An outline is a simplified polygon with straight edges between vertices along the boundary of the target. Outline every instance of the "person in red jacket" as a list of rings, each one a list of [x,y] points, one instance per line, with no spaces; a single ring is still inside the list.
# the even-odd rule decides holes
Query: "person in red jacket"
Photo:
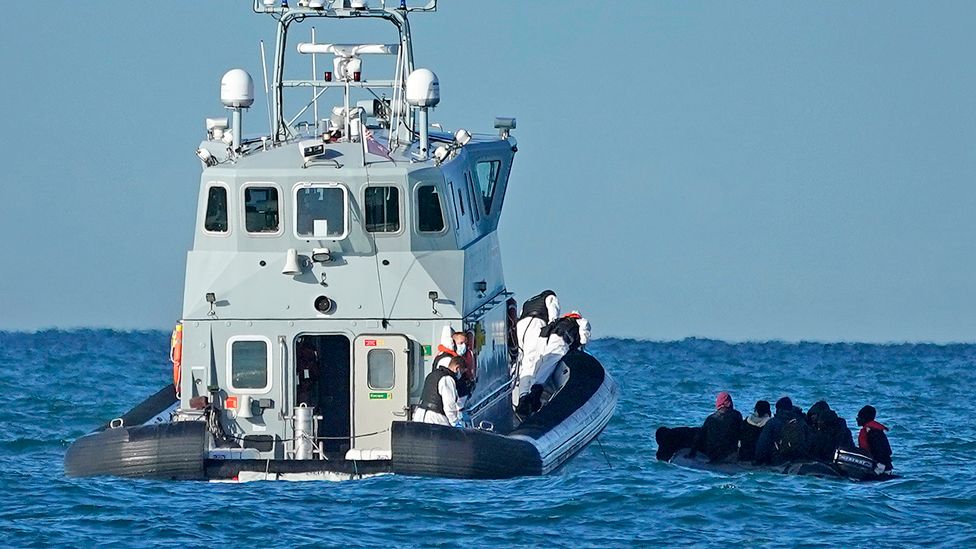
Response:
[[[878,463],[877,474],[888,473],[893,469],[891,457],[892,453],[888,439],[885,433],[889,428],[876,421],[876,409],[872,406],[866,404],[858,413],[856,421],[861,428],[858,434],[858,447]]]

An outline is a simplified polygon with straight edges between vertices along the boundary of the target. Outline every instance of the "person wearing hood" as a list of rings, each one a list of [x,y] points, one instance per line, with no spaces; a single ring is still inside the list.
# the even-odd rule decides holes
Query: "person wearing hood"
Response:
[[[541,335],[541,329],[559,317],[560,308],[557,296],[552,290],[547,290],[527,300],[523,305],[521,315],[516,324],[516,334],[519,351],[519,358],[517,364],[517,381],[513,393],[513,402],[516,406],[517,413],[524,416],[531,413],[532,403],[541,397],[542,387],[536,382],[536,375],[541,363],[546,341]]]
[[[734,409],[732,398],[728,392],[722,391],[717,396],[715,402],[716,411],[707,417],[698,433],[693,449],[692,455],[699,451],[705,454],[711,462],[721,461],[735,454],[738,448],[740,426],[743,420],[741,413]]]
[[[878,463],[876,474],[889,473],[893,468],[891,457],[892,453],[888,439],[885,433],[889,428],[876,421],[876,409],[872,406],[866,405],[857,414],[856,422],[861,428],[858,434],[858,445],[859,449]]]
[[[464,332],[458,331],[452,332],[448,325],[442,333],[441,344],[437,345],[438,355],[434,357],[433,365],[435,369],[440,366],[447,368],[452,357],[459,356],[464,359],[464,365],[457,383],[457,390],[462,406],[474,389],[476,374],[476,362],[473,353],[468,345],[468,337]]]
[[[590,324],[588,320],[582,317],[578,311],[573,311],[551,322],[540,330],[540,336],[543,340],[543,346],[538,368],[535,373],[528,401],[530,408],[526,410],[519,410],[520,415],[537,412],[541,405],[540,399],[544,387],[557,368],[559,363],[565,355],[571,351],[579,350],[589,342],[590,336]]]
[[[807,412],[807,422],[810,427],[809,454],[811,458],[822,462],[829,463],[833,461],[837,449],[853,450],[854,446],[851,432],[845,420],[836,414],[825,401],[821,400],[814,404]]]
[[[458,400],[456,380],[464,365],[464,359],[459,356],[452,356],[449,360],[447,368],[438,364],[425,380],[420,403],[413,413],[412,421],[450,426],[461,426],[460,422],[461,410]]]
[[[738,457],[740,461],[754,461],[757,441],[764,426],[771,419],[771,412],[770,403],[765,400],[760,400],[755,403],[754,411],[750,416],[743,421],[740,428],[739,436],[740,444]]]
[[[759,465],[778,464],[806,457],[806,441],[808,433],[805,417],[796,413],[796,409],[789,397],[783,397],[775,403],[775,416],[764,425],[757,441],[754,462]]]

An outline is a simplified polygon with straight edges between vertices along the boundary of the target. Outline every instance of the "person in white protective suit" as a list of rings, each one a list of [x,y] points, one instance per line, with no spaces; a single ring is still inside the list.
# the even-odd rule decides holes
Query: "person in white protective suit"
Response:
[[[578,311],[574,311],[553,321],[541,330],[540,335],[545,341],[539,367],[536,372],[536,383],[540,385],[546,385],[561,360],[569,351],[580,349],[588,343],[590,338],[590,323]]]
[[[522,313],[516,324],[516,335],[519,348],[519,359],[517,365],[517,380],[513,395],[513,402],[516,406],[516,412],[523,417],[532,412],[533,404],[541,395],[543,389],[535,377],[540,366],[545,344],[545,338],[540,337],[541,330],[559,315],[559,299],[552,290],[546,290],[523,303]]]
[[[425,381],[420,403],[412,416],[413,421],[457,427],[461,427],[460,416],[461,412],[458,400],[456,385],[456,378],[464,366],[464,359],[459,356],[454,356],[450,359],[448,367],[438,366],[428,375]]]

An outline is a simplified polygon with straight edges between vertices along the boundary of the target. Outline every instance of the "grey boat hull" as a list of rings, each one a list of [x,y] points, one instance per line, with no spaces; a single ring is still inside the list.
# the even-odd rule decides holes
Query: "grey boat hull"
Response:
[[[65,471],[68,476],[113,476],[170,480],[236,480],[246,474],[262,474],[266,478],[282,478],[319,473],[332,473],[349,478],[388,473],[422,476],[489,479],[548,474],[557,469],[600,434],[613,415],[619,390],[617,384],[593,356],[575,351],[563,359],[570,372],[566,383],[541,410],[507,434],[471,428],[458,428],[411,422],[393,422],[392,427],[392,460],[317,460],[214,459],[209,457],[207,448],[209,437],[206,423],[199,421],[168,422],[159,418],[177,405],[172,386],[165,387],[123,416],[116,427],[106,425],[74,442],[65,455]]]

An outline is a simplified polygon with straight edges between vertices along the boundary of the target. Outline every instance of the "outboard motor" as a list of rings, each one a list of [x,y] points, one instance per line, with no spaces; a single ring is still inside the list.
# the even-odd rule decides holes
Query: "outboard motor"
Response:
[[[835,451],[834,461],[834,465],[850,478],[858,480],[863,480],[876,477],[875,469],[876,463],[873,459],[860,453],[841,449]]]

